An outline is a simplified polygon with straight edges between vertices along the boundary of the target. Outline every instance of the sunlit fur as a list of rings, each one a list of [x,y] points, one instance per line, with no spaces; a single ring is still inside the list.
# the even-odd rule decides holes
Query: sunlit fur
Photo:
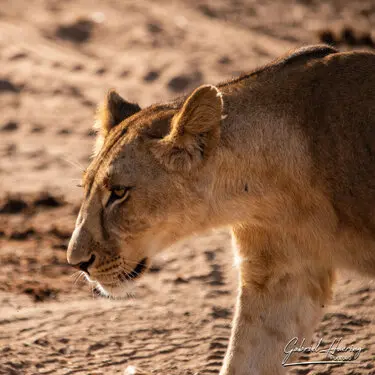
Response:
[[[324,307],[330,300],[335,268],[342,266],[375,275],[375,117],[375,54],[368,52],[339,53],[329,46],[313,46],[298,50],[254,72],[217,86],[201,86],[190,95],[169,103],[149,107],[142,110],[114,94],[108,96],[99,117],[101,130],[95,156],[84,177],[85,196],[75,230],[68,251],[68,261],[73,264],[88,261],[95,254],[95,261],[89,268],[90,278],[102,284],[102,292],[116,296],[123,295],[118,283],[144,259],[151,260],[154,255],[184,237],[206,229],[224,226],[231,226],[239,273],[239,292],[230,343],[220,375],[281,375],[285,370],[281,364],[284,346],[293,337],[310,337]],[[104,204],[113,185],[131,187],[129,197],[119,205]]]

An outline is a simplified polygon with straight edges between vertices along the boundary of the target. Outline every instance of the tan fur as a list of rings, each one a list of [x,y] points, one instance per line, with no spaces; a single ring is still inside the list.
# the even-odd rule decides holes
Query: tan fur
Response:
[[[218,86],[202,86],[186,98],[181,98],[173,102],[115,116],[117,105],[105,105],[101,119],[105,141],[84,176],[85,197],[68,251],[68,261],[73,264],[86,261],[95,253],[95,261],[89,268],[90,277],[98,282],[112,296],[122,295],[124,283],[119,281],[124,271],[130,273],[141,260],[147,258],[147,267],[153,255],[191,233],[219,226],[231,226],[239,267],[239,291],[232,336],[220,375],[275,375],[285,373],[281,364],[284,346],[295,336],[308,338],[319,319],[324,305],[329,302],[335,267],[348,267],[375,276],[375,109],[375,54],[368,52],[352,52],[340,53],[328,46],[313,46],[298,50],[254,72]],[[129,198],[120,204],[112,203],[110,190],[117,186],[131,187]]]
[[[207,157],[211,151],[217,144],[219,139],[221,116],[223,103],[220,92],[216,87],[207,85],[199,88],[188,98],[181,109],[173,118],[171,122],[171,131],[163,140],[155,143],[151,150],[156,158],[170,170],[187,172],[196,167]]]
[[[132,115],[139,111],[140,107],[136,104],[128,102],[121,98],[115,90],[110,90],[102,104],[98,107],[97,114],[97,120],[94,126],[94,130],[98,131],[98,135],[94,151],[96,155],[103,145],[105,139],[111,129],[112,128],[120,123],[123,119]]]

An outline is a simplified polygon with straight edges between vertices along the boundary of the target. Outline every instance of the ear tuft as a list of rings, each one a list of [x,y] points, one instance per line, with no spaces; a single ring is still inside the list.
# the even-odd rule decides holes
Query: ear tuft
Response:
[[[98,108],[97,112],[96,121],[94,125],[94,129],[99,133],[96,144],[95,149],[96,154],[100,149],[103,143],[105,138],[108,134],[112,128],[119,124],[125,119],[140,111],[141,109],[138,104],[129,102],[125,100],[113,89],[108,91],[108,92],[104,101]]]

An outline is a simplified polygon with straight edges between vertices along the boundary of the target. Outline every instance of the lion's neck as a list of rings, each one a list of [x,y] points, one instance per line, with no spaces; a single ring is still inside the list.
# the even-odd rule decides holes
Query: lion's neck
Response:
[[[264,111],[256,105],[249,104],[245,110],[241,103],[235,106],[234,100],[241,100],[236,93],[236,97],[230,96],[224,96],[227,112],[222,125],[221,140],[216,153],[212,156],[213,164],[208,162],[205,173],[210,181],[209,198],[213,225],[231,225],[242,222],[275,221],[275,217],[282,217],[285,212],[285,207],[290,205],[289,201],[293,195],[299,194],[299,187],[308,172],[308,162],[305,157],[306,151],[303,143],[297,134],[293,132],[285,119],[277,117],[265,109]]]

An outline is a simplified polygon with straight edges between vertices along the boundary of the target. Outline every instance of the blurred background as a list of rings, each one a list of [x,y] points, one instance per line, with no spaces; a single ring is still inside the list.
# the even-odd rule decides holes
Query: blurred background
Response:
[[[73,228],[82,192],[77,186],[83,169],[88,165],[94,140],[92,128],[96,106],[109,88],[115,88],[128,100],[138,102],[142,107],[183,94],[203,83],[218,83],[263,64],[295,47],[325,42],[344,50],[356,48],[375,49],[375,2],[338,0],[327,1],[207,0],[198,1],[106,0],[96,2],[88,0],[1,0],[0,12],[0,374],[122,374],[127,365],[135,365],[158,374],[217,374],[227,345],[236,289],[236,272],[232,265],[229,232],[224,229],[188,240],[165,253],[139,284],[135,299],[112,301],[94,298],[89,287],[66,264],[66,246]],[[360,365],[307,367],[291,369],[292,374],[375,374],[374,326],[372,320],[375,313],[375,284],[355,275],[339,274],[334,300],[315,334],[329,342],[333,337],[342,336],[347,344],[355,344],[365,348]]]

